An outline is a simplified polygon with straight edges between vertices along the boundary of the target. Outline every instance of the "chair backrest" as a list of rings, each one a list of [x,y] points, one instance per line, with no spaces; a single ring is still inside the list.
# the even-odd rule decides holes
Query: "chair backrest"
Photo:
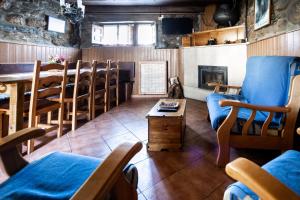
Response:
[[[109,76],[110,82],[109,80],[110,85],[117,85],[119,81],[119,61],[112,61],[108,60],[109,72]]]
[[[94,88],[96,91],[105,89],[106,91],[107,89],[107,84],[108,74],[108,70],[109,66],[107,65],[110,63],[106,62],[97,62],[96,65],[96,72],[94,82]]]
[[[65,91],[67,78],[67,68],[68,64],[66,60],[63,64],[50,64],[42,65],[40,60],[35,62],[32,82],[31,95],[29,113],[29,127],[34,127],[35,125],[34,119],[36,115],[37,103],[38,99],[43,99],[51,96],[55,96],[59,95],[60,99],[60,103],[63,104],[64,99],[65,95]]]
[[[246,74],[241,91],[241,95],[245,98],[248,103],[259,105],[268,106],[283,106],[287,104],[289,96],[289,90],[290,86],[291,76],[294,75],[291,68],[294,63],[298,61],[298,57],[278,56],[255,56],[247,59]]]
[[[73,102],[78,101],[76,100],[82,96],[91,96],[92,94],[93,87],[96,69],[96,61],[91,62],[93,63],[87,62],[83,62],[82,60],[78,60],[76,68],[75,80],[74,85]]]

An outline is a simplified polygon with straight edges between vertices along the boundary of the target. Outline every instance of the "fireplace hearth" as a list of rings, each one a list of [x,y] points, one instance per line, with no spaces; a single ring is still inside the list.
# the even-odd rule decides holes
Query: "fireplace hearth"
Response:
[[[215,88],[213,87],[208,86],[208,83],[216,82],[219,83],[226,85],[228,84],[228,71],[227,67],[223,66],[215,66],[199,65],[198,68],[198,88],[210,90],[212,90]]]

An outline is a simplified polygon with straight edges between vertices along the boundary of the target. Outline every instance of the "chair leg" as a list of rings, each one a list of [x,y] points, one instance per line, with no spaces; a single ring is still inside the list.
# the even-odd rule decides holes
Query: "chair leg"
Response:
[[[66,103],[66,108],[67,106],[66,110],[67,108],[66,120],[70,120],[70,103],[68,103],[70,102]]]
[[[27,143],[27,153],[28,155],[34,151],[34,140],[32,139],[33,140],[28,140]]]
[[[51,111],[47,113],[47,124],[50,125],[52,120],[52,112]]]
[[[107,90],[105,90],[104,97],[104,101],[103,99],[104,103],[104,112],[107,112]]]
[[[91,95],[88,99],[88,114],[87,118],[89,122],[91,119],[93,119],[92,108],[93,100],[92,102],[92,97]]]
[[[230,135],[231,129],[235,123],[237,118],[238,108],[234,107],[233,107],[227,118],[224,121],[218,129],[217,132],[218,148],[217,166],[221,167],[225,167],[225,165],[229,162],[230,158]]]
[[[223,140],[218,138],[218,149],[217,166],[220,167],[225,167],[225,165],[229,162],[230,158],[230,149],[229,142],[223,141]]]
[[[92,100],[93,100],[91,104],[91,109],[90,107],[91,111],[90,109],[91,115],[91,119],[94,119],[95,117],[96,107],[95,109],[95,104],[96,100],[94,95],[92,98]]]
[[[72,131],[76,131],[75,130],[77,126],[77,101],[75,101],[73,102],[72,117]]]
[[[116,106],[120,105],[119,104],[119,86],[117,83],[116,92]]]
[[[35,123],[35,127],[38,127],[38,125],[40,122],[40,115],[38,115],[37,117],[36,115]]]
[[[62,105],[60,109],[59,107],[58,118],[58,127],[57,136],[58,138],[62,136],[63,132],[63,127],[64,111],[64,106]]]
[[[3,113],[0,113],[0,138],[4,137],[3,136]]]

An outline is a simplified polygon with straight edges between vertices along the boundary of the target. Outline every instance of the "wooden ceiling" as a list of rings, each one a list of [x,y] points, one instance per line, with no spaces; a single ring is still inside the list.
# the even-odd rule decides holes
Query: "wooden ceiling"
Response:
[[[231,0],[83,0],[83,4],[91,6],[202,6],[213,3],[228,3],[233,1]]]

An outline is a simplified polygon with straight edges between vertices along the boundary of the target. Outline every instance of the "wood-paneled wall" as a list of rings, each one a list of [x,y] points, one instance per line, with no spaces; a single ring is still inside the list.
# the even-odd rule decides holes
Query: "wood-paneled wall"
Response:
[[[168,73],[169,77],[174,76],[178,76],[182,77],[182,71],[180,67],[181,58],[181,54],[179,49],[156,49],[153,47],[102,47],[100,48],[92,48],[82,49],[82,59],[86,61],[90,61],[94,60],[103,61],[109,59],[123,61],[133,61],[136,63],[135,78],[135,82],[133,90],[133,94],[138,94],[140,73],[139,66],[140,61],[168,61]]]
[[[300,56],[300,30],[296,30],[296,31],[291,32],[276,36],[262,40],[257,42],[251,43],[248,46],[248,57],[253,56],[271,56],[275,55],[282,56]]]
[[[16,64],[21,63],[23,64],[32,63],[36,60],[40,60],[43,62],[47,62],[49,57],[50,56],[61,55],[65,57],[69,62],[76,62],[76,60],[81,58],[81,50],[77,48],[60,47],[52,46],[38,45],[24,44],[20,44],[4,42],[0,42],[0,63],[3,64]]]

